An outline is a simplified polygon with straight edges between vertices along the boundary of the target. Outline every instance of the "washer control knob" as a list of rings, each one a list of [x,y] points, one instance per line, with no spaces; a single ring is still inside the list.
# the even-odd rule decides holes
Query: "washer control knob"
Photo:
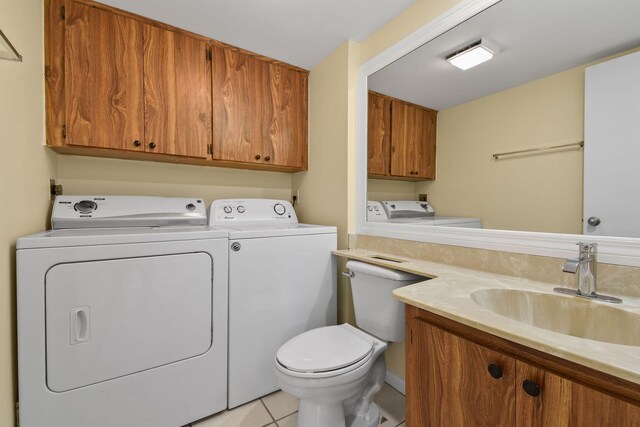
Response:
[[[372,212],[371,211],[373,210],[372,206],[368,206],[368,211]]]
[[[274,210],[277,215],[283,215],[286,211],[286,210],[285,206],[280,203],[278,203],[274,205]]]
[[[194,204],[190,203],[186,205],[186,209],[191,212],[195,210],[196,208],[196,206]]]
[[[224,206],[223,211],[228,214],[232,212],[232,207],[227,205],[228,206]]]
[[[74,205],[74,209],[79,212],[83,214],[87,214],[97,209],[97,205],[95,202],[88,200],[82,200]]]
[[[239,205],[238,207],[237,205],[237,209],[236,207],[238,213],[242,213],[241,214],[245,212],[245,207],[243,205]]]
[[[374,209],[377,213],[379,211],[379,207],[377,206],[375,206]]]

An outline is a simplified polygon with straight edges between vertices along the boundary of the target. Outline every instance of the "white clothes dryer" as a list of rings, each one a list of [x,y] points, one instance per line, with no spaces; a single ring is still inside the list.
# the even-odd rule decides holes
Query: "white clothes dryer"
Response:
[[[107,427],[118,426],[181,426],[227,408],[227,272],[228,264],[227,233],[206,227],[206,211],[202,199],[180,199],[114,196],[60,196],[55,200],[52,216],[53,230],[17,239],[18,368],[20,419],[23,426]]]
[[[230,409],[279,389],[273,363],[277,350],[288,340],[307,330],[336,323],[336,271],[332,254],[337,244],[336,227],[298,223],[296,213],[289,202],[282,200],[252,199],[215,200],[209,209],[209,224],[215,228],[227,230],[229,234],[229,378],[228,405]]]

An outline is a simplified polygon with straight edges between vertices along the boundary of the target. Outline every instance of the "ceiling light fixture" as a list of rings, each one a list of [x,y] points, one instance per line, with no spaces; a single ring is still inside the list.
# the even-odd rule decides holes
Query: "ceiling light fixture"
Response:
[[[455,52],[447,57],[446,58],[447,61],[459,69],[466,70],[492,59],[499,51],[497,48],[485,39],[482,39],[462,49]]]

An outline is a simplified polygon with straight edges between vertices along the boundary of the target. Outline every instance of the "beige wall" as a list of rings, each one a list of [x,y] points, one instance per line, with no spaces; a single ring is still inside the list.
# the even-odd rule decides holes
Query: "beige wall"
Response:
[[[583,151],[578,149],[541,153],[494,160],[491,154],[542,146],[577,142],[583,139],[584,81],[584,66],[563,72],[439,112],[437,138],[437,176],[434,182],[423,182],[416,185],[417,192],[426,194],[440,215],[481,217],[484,228],[564,233],[581,233],[582,203]]]
[[[374,179],[368,179],[367,186],[367,199],[375,201],[394,200],[414,200],[416,196],[416,183],[412,182],[392,180]]]
[[[112,159],[59,155],[58,160],[58,183],[63,185],[64,194],[154,195],[159,196],[190,197],[202,197],[207,204],[218,198],[275,198],[291,200],[291,174],[259,171],[238,170],[234,169]]]
[[[55,177],[56,159],[43,145],[44,137],[43,127],[44,115],[43,94],[44,90],[43,73],[43,8],[41,0],[0,0],[0,27],[24,58],[22,63],[0,60],[0,138],[3,153],[0,157],[0,195],[3,205],[0,215],[0,323],[0,426],[14,426],[14,405],[17,399],[15,258],[15,242],[17,237],[46,229],[46,215],[50,206],[48,182],[49,178]]]

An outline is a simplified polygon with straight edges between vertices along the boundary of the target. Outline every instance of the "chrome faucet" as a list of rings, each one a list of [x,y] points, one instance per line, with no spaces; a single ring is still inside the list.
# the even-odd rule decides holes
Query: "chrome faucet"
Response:
[[[579,258],[566,260],[562,270],[565,272],[574,274],[578,273],[578,290],[563,288],[555,288],[554,291],[565,294],[569,294],[582,297],[602,300],[608,302],[619,303],[623,301],[618,298],[596,294],[597,274],[597,243],[583,243],[578,243],[579,249]]]

